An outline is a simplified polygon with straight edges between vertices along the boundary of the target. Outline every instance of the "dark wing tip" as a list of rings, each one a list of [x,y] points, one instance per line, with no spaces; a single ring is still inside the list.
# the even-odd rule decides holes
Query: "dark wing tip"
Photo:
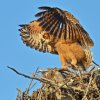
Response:
[[[35,17],[39,17],[43,15],[43,12],[38,12],[40,13],[35,14]]]
[[[53,9],[51,7],[43,6],[39,7],[37,8],[41,10],[45,10],[46,11],[39,12],[35,14],[35,17],[40,17],[41,16],[46,12],[51,9]]]
[[[23,27],[27,26],[27,24],[21,24],[18,26]]]
[[[38,7],[38,9],[43,10],[47,10],[51,9],[51,7],[45,6],[40,6],[42,7]]]
[[[19,29],[17,30],[21,32],[22,29]]]
[[[24,28],[25,29],[28,25],[29,24],[21,24],[19,25],[21,28],[17,30],[21,32],[22,32]]]

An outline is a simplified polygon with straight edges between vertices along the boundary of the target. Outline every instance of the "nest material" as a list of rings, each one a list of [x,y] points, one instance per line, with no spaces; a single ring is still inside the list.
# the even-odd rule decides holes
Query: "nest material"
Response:
[[[28,96],[30,95],[26,93],[26,95],[23,91],[24,94],[20,96],[18,96],[17,94],[17,99],[15,100],[100,100],[100,69],[98,70],[83,73],[79,74],[72,72],[71,72],[68,70],[62,70],[58,69],[54,68],[56,69],[47,69],[46,71],[42,71],[42,76],[40,77],[47,81],[43,82],[42,83],[42,87],[39,89],[33,92],[31,96]],[[19,99],[18,99],[19,97],[21,98]]]

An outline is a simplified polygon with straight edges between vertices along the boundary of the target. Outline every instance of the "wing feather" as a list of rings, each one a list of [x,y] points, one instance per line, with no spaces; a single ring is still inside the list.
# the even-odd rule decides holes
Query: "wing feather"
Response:
[[[43,11],[36,14],[37,17],[39,17],[38,20],[40,22],[40,26],[46,31],[50,33],[49,34],[54,36],[56,38],[61,39],[61,38],[65,40],[71,40],[72,42],[75,41],[80,43],[80,45],[86,48],[91,48],[94,44],[88,33],[86,32],[80,24],[78,20],[70,13],[66,11],[62,10],[58,8],[46,7],[39,7],[40,10],[44,10]],[[57,24],[54,24],[55,23]]]
[[[48,52],[53,54],[57,54],[57,53],[53,47],[49,44],[49,39],[46,39],[43,37],[46,31],[43,31],[41,27],[39,25],[38,27],[38,22],[34,21],[33,20],[30,24],[21,26],[20,24],[21,27],[20,31],[22,32],[20,34],[23,41],[26,45],[39,51],[44,52]]]

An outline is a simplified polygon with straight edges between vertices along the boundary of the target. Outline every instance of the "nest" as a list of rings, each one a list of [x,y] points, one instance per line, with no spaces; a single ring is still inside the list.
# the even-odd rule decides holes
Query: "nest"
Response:
[[[88,72],[86,72],[78,74],[74,72],[67,70],[63,70],[55,68],[53,69],[49,69],[40,71],[42,74],[40,78],[42,81],[41,80],[42,84],[42,85],[39,90],[33,91],[32,95],[29,96],[28,92],[23,92],[20,96],[18,93],[16,100],[100,100],[100,69]]]

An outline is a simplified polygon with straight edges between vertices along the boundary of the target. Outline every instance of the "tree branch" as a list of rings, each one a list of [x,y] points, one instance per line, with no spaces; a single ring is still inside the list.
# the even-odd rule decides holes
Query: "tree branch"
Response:
[[[39,78],[33,76],[29,76],[25,74],[19,72],[15,69],[11,67],[7,66],[7,67],[19,75],[26,77],[25,78],[38,80],[38,81],[49,84],[52,86],[59,86],[56,84],[52,81],[43,77]]]

